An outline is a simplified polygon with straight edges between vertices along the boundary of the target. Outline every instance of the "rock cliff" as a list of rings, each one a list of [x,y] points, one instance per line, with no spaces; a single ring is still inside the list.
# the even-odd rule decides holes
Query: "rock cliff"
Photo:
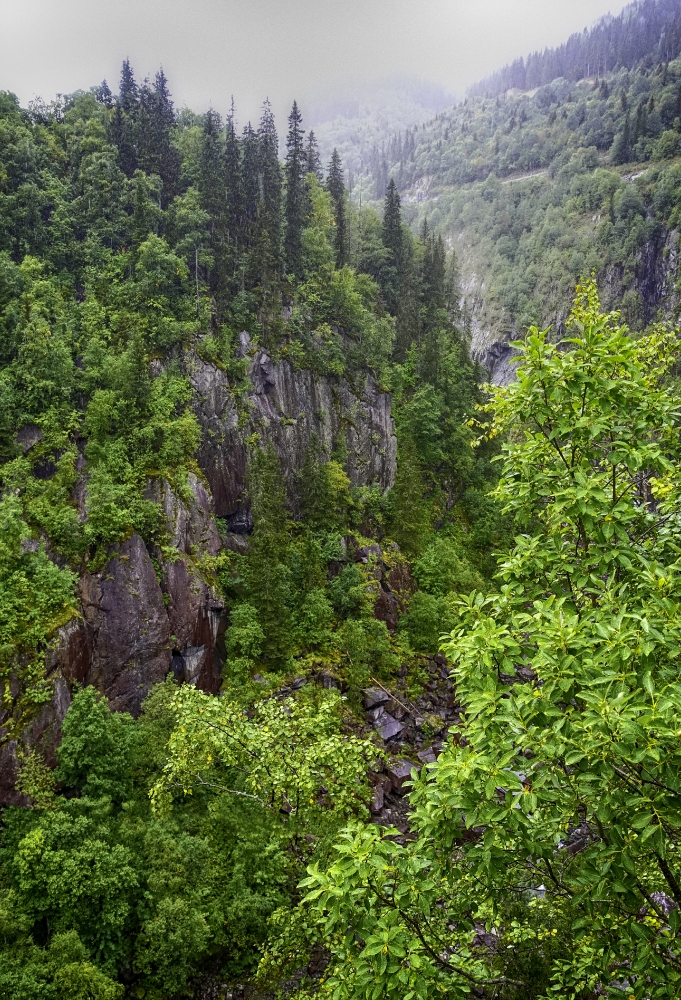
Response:
[[[193,355],[190,365],[195,410],[203,431],[197,459],[206,481],[195,475],[188,476],[188,494],[182,499],[167,482],[150,481],[146,496],[160,504],[165,520],[165,543],[162,550],[134,534],[112,549],[108,562],[100,571],[83,575],[79,581],[80,615],[61,629],[48,663],[48,675],[53,687],[53,699],[31,720],[22,737],[26,746],[39,746],[46,761],[52,762],[74,683],[93,685],[106,696],[113,709],[137,714],[150,688],[172,671],[177,678],[214,693],[219,689],[224,658],[222,639],[227,617],[226,609],[207,581],[205,558],[217,555],[225,543],[233,548],[246,547],[251,521],[244,495],[249,439],[254,433],[275,445],[287,482],[292,485],[313,436],[326,450],[340,449],[347,455],[346,470],[354,485],[377,483],[386,490],[393,482],[396,464],[396,447],[389,394],[380,392],[369,375],[356,387],[344,380],[321,377],[309,371],[296,371],[287,361],[276,364],[260,350],[250,355],[249,372],[252,389],[245,401],[237,402],[225,373]],[[17,743],[9,742],[0,751],[0,804],[23,801],[15,790]],[[83,476],[75,491],[82,504],[88,482]],[[215,518],[224,519],[222,538]],[[249,346],[243,334],[244,351]]]

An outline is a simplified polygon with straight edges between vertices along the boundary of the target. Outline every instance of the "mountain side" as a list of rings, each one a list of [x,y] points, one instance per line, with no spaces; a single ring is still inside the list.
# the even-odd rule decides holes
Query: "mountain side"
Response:
[[[639,68],[573,84],[561,78],[533,92],[510,91],[496,98],[472,97],[417,131],[414,151],[389,168],[401,191],[405,214],[416,231],[426,222],[442,235],[458,257],[474,349],[479,357],[489,351],[492,365],[506,354],[502,344],[520,334],[531,322],[563,331],[568,290],[580,279],[595,272],[607,306],[621,307],[628,324],[640,330],[657,318],[677,318],[676,272],[679,165],[681,150],[681,63],[677,60],[648,69]]]

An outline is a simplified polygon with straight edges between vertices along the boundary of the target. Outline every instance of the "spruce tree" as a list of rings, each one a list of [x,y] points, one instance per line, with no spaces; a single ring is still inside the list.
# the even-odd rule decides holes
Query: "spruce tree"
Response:
[[[152,86],[147,79],[139,90],[138,130],[139,136],[139,165],[146,173],[159,175],[162,182],[162,208],[167,208],[178,190],[181,161],[179,150],[172,144],[172,135],[175,125],[175,113],[165,74],[161,67]]]
[[[334,232],[334,247],[337,267],[343,267],[347,262],[347,242],[348,244],[346,205],[346,196],[341,159],[335,147],[329,165],[326,186],[332,200],[335,227]]]
[[[306,149],[306,172],[314,175],[321,184],[323,177],[317,140],[314,131],[309,131]]]
[[[613,144],[611,157],[612,161],[615,165],[621,165],[630,161],[631,157],[631,132],[630,115],[627,110],[622,131],[616,136]]]
[[[408,558],[415,559],[424,551],[432,531],[431,508],[425,497],[425,485],[423,472],[416,445],[411,438],[400,440],[398,452],[398,466],[394,485],[389,493],[390,507],[390,534]]]
[[[391,177],[385,197],[382,233],[382,242],[389,254],[390,265],[385,269],[383,284],[383,290],[388,308],[394,315],[398,312],[400,276],[403,267],[404,247],[404,237],[402,229],[400,197],[393,178]]]
[[[274,665],[281,665],[287,660],[291,646],[290,597],[289,574],[286,564],[287,550],[290,539],[290,522],[286,506],[286,491],[278,457],[272,445],[268,444],[265,448],[256,447],[251,454],[248,478],[248,495],[254,527],[247,556],[246,579],[248,599],[257,608],[260,623],[265,634],[266,641],[264,657]]]
[[[118,162],[121,169],[130,179],[138,166],[138,134],[139,92],[129,60],[126,59],[122,66],[119,92],[109,127],[109,140],[118,148]]]
[[[265,285],[280,272],[282,248],[281,190],[282,186],[281,170],[278,155],[278,138],[270,102],[266,100],[264,104],[258,131],[260,193],[257,229],[256,264],[260,283]]]
[[[402,230],[400,197],[392,177],[389,182],[384,204],[384,212],[382,232],[382,240],[384,245],[391,253],[395,264],[399,267],[402,255],[404,238]]]
[[[103,80],[101,84],[96,88],[95,95],[98,102],[102,104],[108,109],[112,109],[114,105],[114,101],[113,96],[106,80]]]
[[[243,213],[241,230],[242,234],[242,243],[246,249],[251,248],[255,239],[260,195],[260,150],[258,137],[249,122],[243,129],[241,141],[241,184],[243,199]]]
[[[122,65],[119,89],[118,102],[125,113],[130,114],[134,114],[137,109],[139,97],[139,93],[132,68],[128,59],[125,59]]]
[[[209,284],[214,295],[224,290],[226,249],[227,241],[227,209],[225,173],[225,158],[221,116],[211,108],[204,117],[199,168],[199,189],[202,206],[209,216],[209,228],[213,265],[209,274]]]
[[[307,202],[305,180],[307,169],[307,157],[304,144],[304,132],[302,128],[302,118],[295,100],[288,119],[287,152],[285,167],[286,188],[285,207],[286,228],[284,245],[287,271],[300,277],[302,270],[302,234],[305,227],[307,212]]]
[[[241,170],[239,147],[235,126],[235,111],[233,99],[231,109],[226,121],[224,163],[227,207],[226,207],[227,239],[235,254],[240,250],[244,241],[242,233],[244,208],[243,188]]]

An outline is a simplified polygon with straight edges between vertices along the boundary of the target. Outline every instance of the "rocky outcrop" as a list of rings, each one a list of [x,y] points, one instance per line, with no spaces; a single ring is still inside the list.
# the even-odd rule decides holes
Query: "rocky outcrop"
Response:
[[[397,627],[400,614],[405,610],[415,589],[415,585],[408,562],[400,552],[395,542],[384,548],[376,544],[365,546],[357,546],[354,538],[350,536],[348,548],[355,561],[363,565],[365,575],[370,584],[374,597],[374,616],[379,620],[384,622],[390,631],[394,631]]]
[[[238,404],[225,372],[193,356],[190,373],[195,392],[194,406],[203,431],[198,460],[209,485],[191,473],[182,491],[156,479],[148,484],[147,498],[161,505],[165,518],[164,548],[148,544],[136,533],[112,549],[108,562],[100,571],[83,575],[80,581],[80,616],[61,629],[47,666],[54,696],[27,725],[21,738],[26,747],[37,746],[48,763],[54,762],[62,722],[75,684],[93,685],[107,698],[112,709],[137,715],[150,688],[169,674],[209,692],[219,691],[224,655],[225,610],[210,584],[210,560],[224,548],[245,552],[251,521],[244,499],[249,439],[254,433],[275,445],[289,486],[293,484],[313,437],[328,453],[338,447],[347,454],[346,469],[353,484],[379,483],[385,489],[393,483],[397,460],[390,396],[379,391],[371,376],[364,377],[359,388],[342,379],[322,378],[309,371],[297,371],[287,361],[276,364],[262,351],[250,353],[249,370],[252,392]],[[394,627],[401,602],[393,566],[382,562],[374,572],[377,591],[376,613]],[[0,804],[22,802],[15,789],[18,744],[8,741],[0,749]],[[76,466],[81,474],[73,494],[81,519],[85,519],[88,479],[84,459]],[[27,451],[39,440],[39,428],[25,427],[18,444]],[[216,523],[216,516],[227,521],[221,538]],[[242,352],[251,350],[245,333],[242,337]],[[388,582],[392,572],[396,593]]]
[[[256,432],[263,441],[271,441],[279,456],[284,476],[291,487],[313,437],[328,454],[340,446],[347,455],[345,467],[353,485],[377,483],[385,490],[392,485],[396,467],[396,440],[391,413],[391,396],[379,390],[371,375],[364,376],[358,388],[342,378],[322,377],[309,370],[296,370],[287,360],[276,363],[263,351],[255,351],[250,357],[248,373],[253,390],[237,405],[227,374],[195,357],[190,374],[195,393],[195,409],[203,431],[198,460],[210,486],[217,516],[226,519],[230,531],[243,534],[251,528],[244,500],[249,438]],[[248,335],[242,334],[243,351],[249,351]]]
[[[189,475],[186,499],[180,499],[167,483],[150,483],[149,498],[160,502],[165,513],[167,540],[163,550],[148,547],[137,533],[114,548],[106,565],[97,573],[84,574],[79,583],[81,614],[61,629],[48,664],[48,674],[54,695],[21,733],[25,747],[38,747],[46,763],[54,764],[61,724],[71,701],[74,684],[93,685],[106,696],[112,709],[137,715],[148,692],[172,670],[177,679],[195,684],[213,694],[219,690],[222,669],[221,640],[225,616],[223,606],[201,573],[201,562],[219,552],[221,544],[213,515],[210,495],[198,477]],[[17,743],[11,740],[0,748],[0,804],[21,804],[22,798],[16,793]]]

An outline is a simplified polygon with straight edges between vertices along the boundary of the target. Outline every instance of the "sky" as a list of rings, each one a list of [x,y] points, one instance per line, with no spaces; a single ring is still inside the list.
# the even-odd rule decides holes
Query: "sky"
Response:
[[[416,77],[436,83],[461,96],[468,85],[521,54],[560,43],[607,12],[618,13],[624,5],[616,0],[0,0],[0,88],[14,91],[24,105],[38,95],[49,102],[56,94],[86,89],[105,78],[116,93],[121,61],[128,56],[138,79],[153,74],[162,63],[177,107],[188,106],[199,112],[211,106],[223,112],[234,94],[239,119],[256,118],[263,99],[268,96],[280,114],[296,98],[303,109],[320,94],[388,77]]]

